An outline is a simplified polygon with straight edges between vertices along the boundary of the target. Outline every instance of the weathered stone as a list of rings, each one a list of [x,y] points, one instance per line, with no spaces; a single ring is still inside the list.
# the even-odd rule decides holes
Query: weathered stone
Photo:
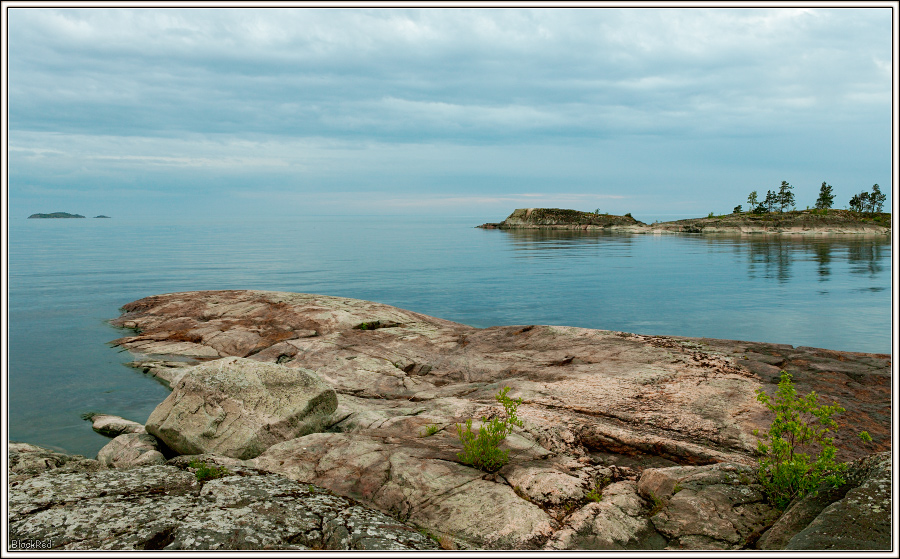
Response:
[[[86,458],[80,455],[71,455],[31,444],[18,442],[10,442],[8,447],[9,455],[9,462],[10,483],[14,483],[45,472],[52,471],[56,473],[86,471],[95,471],[104,467],[96,460]]]
[[[140,369],[145,373],[155,378],[162,384],[170,389],[179,381],[189,367],[199,364],[195,361],[186,362],[182,361],[169,361],[148,359],[144,359],[127,363],[128,366]]]
[[[192,473],[169,466],[146,466],[125,470],[107,470],[94,473],[41,474],[10,487],[9,514],[9,538],[48,541],[50,550],[127,550],[304,549],[382,550],[437,549],[437,544],[411,526],[311,485],[302,485],[279,476],[269,475],[230,476],[200,484]]]
[[[258,333],[235,328],[222,332],[217,332],[202,337],[203,343],[215,349],[222,355],[244,357],[248,355],[259,344],[261,337]]]
[[[484,472],[451,461],[453,455],[443,449],[439,435],[420,439],[422,444],[414,447],[398,445],[400,439],[384,438],[368,434],[318,433],[275,445],[251,462],[258,467],[303,482],[313,483],[362,501],[402,519],[411,519],[435,534],[451,536],[461,546],[512,549],[536,548],[551,535],[555,522],[540,508],[518,497],[511,486],[501,481],[483,479]]]
[[[196,454],[211,452],[242,459],[255,457],[273,444],[320,430],[326,426],[337,405],[336,393],[311,371],[231,357],[199,365],[189,369],[174,388],[172,394],[151,413],[146,426],[148,432],[162,440],[170,449],[183,454]]]
[[[157,439],[146,433],[128,433],[116,437],[99,451],[97,459],[103,466],[122,469],[148,465],[163,464],[167,461],[160,451]]]
[[[572,465],[555,467],[558,460],[544,459],[526,462],[518,460],[507,465],[500,470],[501,474],[520,496],[543,507],[560,507],[572,503],[579,503],[583,501],[594,476],[598,475],[590,467]]]
[[[114,438],[120,435],[131,433],[143,434],[147,432],[142,424],[116,416],[101,414],[94,414],[89,417],[94,431],[110,438]]]
[[[634,481],[624,481],[611,484],[602,490],[602,500],[590,503],[568,517],[563,526],[546,545],[546,549],[561,550],[588,549],[604,550],[625,549],[664,549],[667,542],[656,530],[645,514],[644,501],[637,494]]]
[[[744,465],[723,463],[704,466],[689,466],[646,470],[637,485],[639,493],[649,501],[651,508],[651,520],[656,529],[669,541],[668,549],[741,549],[753,544],[762,532],[775,521],[781,511],[766,503],[761,486],[754,483],[752,469]]]
[[[854,464],[851,474],[850,488],[843,497],[829,505],[811,522],[788,541],[783,549],[800,550],[890,550],[892,546],[892,513],[895,509],[891,502],[892,480],[892,468],[890,452],[869,457]]]

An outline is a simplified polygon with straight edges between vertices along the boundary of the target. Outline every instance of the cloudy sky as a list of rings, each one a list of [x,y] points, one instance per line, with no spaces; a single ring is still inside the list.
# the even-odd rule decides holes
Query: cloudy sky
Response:
[[[753,190],[777,189],[783,179],[793,184],[798,207],[813,205],[823,180],[834,186],[836,207],[845,207],[851,195],[878,183],[892,200],[892,14],[890,8],[544,9],[221,9],[61,9],[14,7],[8,10],[8,214],[11,220],[37,212],[68,211],[91,215],[234,215],[393,214],[505,216],[516,207],[558,207],[632,214],[645,221],[729,212]]]

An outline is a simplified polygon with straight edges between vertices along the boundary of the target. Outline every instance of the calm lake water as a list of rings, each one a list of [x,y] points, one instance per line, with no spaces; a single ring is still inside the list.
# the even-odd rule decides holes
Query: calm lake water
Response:
[[[519,324],[557,324],[651,334],[664,334],[773,342],[854,351],[887,353],[891,351],[891,247],[889,238],[718,237],[691,235],[613,235],[600,233],[481,230],[473,226],[497,219],[492,215],[456,218],[320,217],[279,220],[136,222],[126,219],[9,220],[9,355],[8,388],[9,438],[92,456],[109,440],[94,433],[80,414],[97,410],[143,422],[169,391],[145,375],[123,365],[131,357],[106,343],[128,333],[107,325],[123,304],[150,295],[180,291],[216,289],[259,289],[315,293],[371,300],[478,327]]]

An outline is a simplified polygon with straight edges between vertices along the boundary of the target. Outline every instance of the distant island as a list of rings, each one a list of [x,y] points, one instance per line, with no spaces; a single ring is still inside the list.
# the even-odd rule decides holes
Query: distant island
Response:
[[[65,212],[55,212],[53,213],[38,213],[30,215],[28,219],[33,219],[74,218],[85,218],[85,216],[77,214],[72,214]]]
[[[880,212],[864,212],[834,209],[815,209],[767,212],[761,214],[745,212],[648,224],[638,221],[629,214],[623,216],[556,208],[517,209],[502,222],[483,224],[477,227],[488,229],[539,229],[604,230],[640,233],[729,233],[752,234],[845,234],[890,235],[891,214]]]
[[[97,215],[99,216],[95,216],[95,218],[105,218],[107,219],[111,217],[103,215]]]
[[[626,230],[639,231],[645,229],[647,225],[633,218],[630,213],[620,216],[596,212],[586,212],[568,209],[550,208],[515,209],[505,220],[499,223],[486,223],[478,227],[489,229],[579,229],[587,230],[604,229]]]

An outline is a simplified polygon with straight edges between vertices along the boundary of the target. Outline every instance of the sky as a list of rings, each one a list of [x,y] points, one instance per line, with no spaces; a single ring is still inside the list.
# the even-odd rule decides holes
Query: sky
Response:
[[[396,8],[227,7],[163,9],[159,6],[63,9],[11,4],[6,12],[7,176],[8,219],[19,219],[37,212],[65,211],[87,215],[133,216],[472,215],[503,219],[516,207],[553,207],[633,215],[644,222],[729,213],[753,191],[777,190],[783,180],[793,185],[798,208],[814,205],[823,181],[833,186],[836,208],[846,208],[851,196],[878,183],[893,205],[892,55],[896,46],[889,3],[864,7],[630,7],[480,9]]]

